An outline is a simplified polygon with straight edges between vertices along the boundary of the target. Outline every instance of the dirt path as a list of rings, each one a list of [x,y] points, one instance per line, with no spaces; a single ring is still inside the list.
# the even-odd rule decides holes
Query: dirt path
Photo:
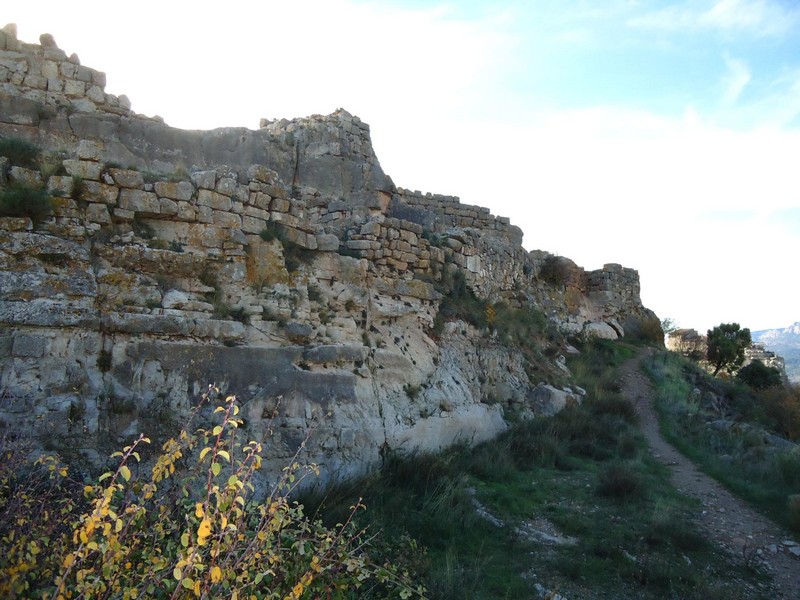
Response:
[[[679,490],[698,499],[702,505],[696,520],[699,527],[711,541],[731,554],[735,559],[743,564],[758,562],[773,578],[773,593],[775,598],[790,600],[800,600],[800,558],[793,555],[791,549],[798,551],[796,546],[791,545],[794,537],[735,497],[717,482],[697,469],[693,463],[681,454],[661,437],[653,404],[652,384],[640,368],[640,361],[648,353],[645,351],[621,366],[620,375],[622,393],[634,403],[640,416],[642,429],[655,457],[670,468],[673,482]]]

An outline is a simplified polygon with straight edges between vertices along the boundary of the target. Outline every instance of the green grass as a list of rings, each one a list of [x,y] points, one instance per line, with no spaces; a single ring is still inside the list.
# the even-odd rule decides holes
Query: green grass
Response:
[[[50,215],[53,209],[53,201],[50,195],[42,188],[34,188],[16,184],[8,186],[0,191],[0,216],[21,217],[29,217],[35,224]]]
[[[740,422],[727,429],[717,429],[709,424],[720,417],[709,407],[708,392],[712,391],[729,409],[732,415],[746,415],[753,410],[743,410],[745,403],[758,401],[756,397],[736,386],[724,384],[705,375],[685,358],[673,353],[660,353],[644,364],[656,388],[656,408],[659,414],[661,431],[665,438],[709,475],[719,481],[737,495],[749,502],[753,507],[784,526],[792,527],[789,499],[794,494],[800,493],[800,452],[769,449],[763,442],[763,430],[761,424]],[[692,391],[696,388],[702,390],[699,396]]]
[[[12,164],[31,169],[38,169],[41,150],[38,146],[22,138],[6,137],[0,137],[0,155],[8,158]]]
[[[455,599],[536,598],[536,582],[568,598],[752,598],[736,579],[757,579],[751,572],[730,578],[731,565],[713,550],[695,530],[691,516],[698,508],[695,501],[679,494],[669,483],[668,470],[649,456],[632,408],[618,394],[608,368],[621,363],[632,351],[622,346],[601,342],[587,345],[581,357],[569,363],[581,386],[594,391],[581,406],[569,408],[551,418],[521,422],[496,439],[473,448],[462,446],[437,455],[389,456],[381,473],[328,492],[324,498],[306,499],[306,506],[316,507],[331,524],[340,521],[360,497],[368,507],[359,524],[370,527],[389,549],[413,537],[418,547],[405,565],[423,579],[432,598]],[[575,538],[575,545],[550,545],[526,533],[531,528],[552,527],[561,535]],[[479,514],[475,502],[503,523],[500,528]]]

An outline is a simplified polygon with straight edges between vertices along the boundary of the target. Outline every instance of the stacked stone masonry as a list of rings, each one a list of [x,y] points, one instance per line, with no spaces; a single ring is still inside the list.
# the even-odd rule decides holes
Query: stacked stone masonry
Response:
[[[0,156],[0,188],[10,184],[45,187],[55,201],[52,215],[35,224],[28,218],[0,217],[0,397],[20,401],[8,410],[0,402],[0,420],[13,423],[32,415],[35,436],[66,440],[65,449],[82,448],[89,463],[102,464],[99,440],[123,441],[140,430],[163,430],[168,419],[186,416],[198,394],[213,380],[240,394],[252,435],[273,435],[275,457],[291,457],[313,428],[317,434],[307,451],[331,480],[362,473],[380,462],[382,449],[435,450],[456,442],[478,442],[504,430],[503,406],[524,406],[533,414],[547,414],[567,401],[542,400],[520,354],[460,322],[446,324],[440,337],[430,335],[445,289],[437,284],[447,270],[459,269],[474,292],[485,299],[535,307],[567,331],[622,336],[626,320],[653,317],[640,303],[637,272],[613,264],[588,273],[570,261],[570,278],[560,287],[543,281],[539,273],[551,254],[522,248],[522,231],[484,208],[461,204],[458,198],[403,190],[384,174],[372,147],[368,125],[341,109],[330,115],[262,122],[260,128],[186,132],[132,112],[127,99],[104,94],[105,75],[80,65],[44,34],[39,45],[20,43],[9,25],[0,34],[0,137],[24,137],[53,154],[51,170],[29,169]],[[279,412],[274,428],[270,415]]]
[[[98,110],[121,114],[130,113],[130,101],[124,96],[119,97],[105,93],[106,77],[105,73],[83,66],[75,53],[69,56],[56,46],[55,42],[50,34],[42,34],[39,45],[28,44],[17,40],[15,26],[6,26],[0,33],[0,87],[5,94],[23,97],[44,107],[38,115],[32,115],[20,124],[35,124],[36,117],[43,118],[57,110],[91,113]]]

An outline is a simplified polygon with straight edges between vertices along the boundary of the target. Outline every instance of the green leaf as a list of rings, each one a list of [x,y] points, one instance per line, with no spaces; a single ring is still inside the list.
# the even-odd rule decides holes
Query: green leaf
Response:
[[[130,480],[131,476],[131,473],[129,468],[125,465],[121,465],[119,468],[119,472],[126,482]]]
[[[223,457],[224,458],[230,463],[230,456],[228,452],[224,450],[219,450],[218,453],[218,455]]]
[[[112,476],[112,473],[110,472],[105,472],[107,473],[103,473],[98,479],[98,482],[100,482]]]
[[[181,584],[184,588],[191,589],[192,589],[194,585],[194,581],[191,578],[187,577],[181,580]]]
[[[212,449],[209,447],[205,447],[201,452],[199,458],[199,462],[202,462],[204,458],[208,453]]]
[[[221,434],[223,430],[223,427],[220,425],[216,425],[212,431],[212,435],[217,436]]]
[[[216,462],[211,465],[211,469],[214,476],[218,476],[221,470],[221,464]]]

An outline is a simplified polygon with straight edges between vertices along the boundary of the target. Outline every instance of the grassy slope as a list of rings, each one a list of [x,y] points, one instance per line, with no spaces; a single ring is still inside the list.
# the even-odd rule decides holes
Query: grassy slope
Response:
[[[458,447],[444,454],[391,459],[381,474],[329,492],[320,511],[331,521],[341,520],[360,496],[368,507],[361,521],[378,534],[375,541],[395,557],[399,547],[407,566],[425,579],[432,598],[511,598],[536,597],[536,583],[572,598],[758,598],[744,583],[758,579],[752,572],[731,579],[731,565],[715,554],[692,528],[690,513],[697,506],[670,486],[665,469],[648,456],[631,405],[619,397],[611,370],[632,352],[622,346],[602,343],[584,349],[582,356],[571,364],[579,384],[590,392],[582,406],[569,408],[552,418],[520,423],[496,440],[474,448]],[[576,538],[576,545],[552,545],[525,534],[526,526]],[[503,523],[499,526],[479,513],[475,502]]]
[[[776,451],[764,443],[765,427],[756,422],[743,422],[741,416],[760,413],[750,405],[759,402],[758,396],[733,384],[724,384],[710,378],[682,356],[672,353],[663,353],[646,362],[645,366],[656,387],[656,407],[659,413],[661,430],[665,438],[709,474],[763,513],[784,526],[790,526],[786,500],[793,494],[800,494],[800,454],[796,451]],[[718,399],[715,405],[727,407],[729,421],[738,415],[737,425],[726,430],[713,427],[711,423],[721,416],[710,407],[711,389]]]

